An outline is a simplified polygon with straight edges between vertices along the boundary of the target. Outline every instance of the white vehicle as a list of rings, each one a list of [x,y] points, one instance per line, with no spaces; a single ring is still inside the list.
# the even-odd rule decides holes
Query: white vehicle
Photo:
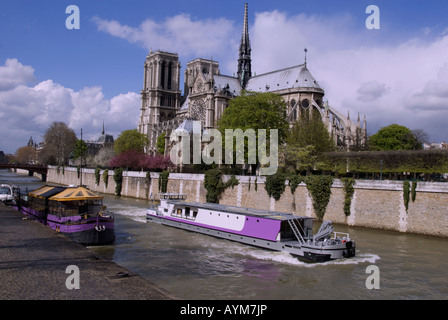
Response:
[[[11,203],[13,200],[13,189],[10,185],[6,184],[0,184],[0,201],[2,201],[4,203]]]

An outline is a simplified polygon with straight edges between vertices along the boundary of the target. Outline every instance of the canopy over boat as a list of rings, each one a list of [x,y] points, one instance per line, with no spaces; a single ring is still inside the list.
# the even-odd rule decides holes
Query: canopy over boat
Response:
[[[59,201],[64,201],[85,200],[99,200],[103,199],[103,197],[98,195],[87,189],[83,187],[77,187],[73,188],[68,188],[61,192],[51,197],[50,200]]]
[[[67,188],[65,187],[45,186],[43,186],[33,191],[28,193],[28,195],[32,197],[43,198],[47,198],[59,193],[65,190]]]
[[[32,197],[43,198],[49,198],[49,200],[60,201],[65,201],[88,200],[100,200],[104,198],[96,194],[84,187],[70,187],[48,186],[44,186],[29,193],[28,195]]]

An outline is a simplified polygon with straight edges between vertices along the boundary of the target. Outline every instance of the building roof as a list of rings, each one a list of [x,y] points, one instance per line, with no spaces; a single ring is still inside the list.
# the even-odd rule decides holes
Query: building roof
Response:
[[[189,101],[190,103],[189,95],[187,95],[185,100],[182,104],[180,108],[180,110],[184,110],[189,108]]]
[[[214,85],[218,90],[225,90],[227,89],[231,94],[236,95],[240,95],[242,89],[239,81],[238,78],[229,76],[221,75],[214,75]]]
[[[174,131],[175,132],[185,131],[189,133],[189,134],[193,133],[197,134],[201,132],[201,126],[197,125],[197,121],[196,121],[192,119],[188,118],[184,120]],[[199,132],[197,131],[198,129],[199,131]]]
[[[305,64],[303,64],[274,71],[251,77],[247,85],[246,89],[250,91],[261,92],[272,92],[285,89],[294,88],[310,88],[319,90],[323,90],[307,68]]]
[[[97,142],[100,143],[114,143],[114,140],[113,135],[103,133],[98,139]]]

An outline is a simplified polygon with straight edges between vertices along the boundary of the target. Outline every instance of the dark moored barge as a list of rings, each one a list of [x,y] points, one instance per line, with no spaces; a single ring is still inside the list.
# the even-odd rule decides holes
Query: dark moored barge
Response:
[[[115,239],[114,226],[114,218],[112,214],[106,211],[106,207],[103,204],[103,197],[94,193],[84,186],[50,186],[46,185],[26,194],[21,194],[19,189],[16,191],[14,207],[28,217],[37,220],[52,229],[63,234],[74,241],[86,245],[101,245],[113,243]]]

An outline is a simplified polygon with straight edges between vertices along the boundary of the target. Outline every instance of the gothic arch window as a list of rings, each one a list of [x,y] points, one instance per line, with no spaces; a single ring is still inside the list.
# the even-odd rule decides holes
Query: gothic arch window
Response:
[[[294,100],[291,100],[290,104],[291,110],[295,107],[296,103],[297,102],[293,99]]]
[[[153,69],[153,65],[151,62],[148,67],[148,87],[152,88],[153,86],[154,88],[154,83],[153,78],[154,80]]]
[[[162,112],[160,114],[160,121],[165,121],[165,114],[166,113]]]
[[[291,100],[291,104],[292,118],[293,120],[297,120],[297,115],[296,100],[292,99],[294,100]]]
[[[164,84],[165,86],[165,75],[166,77],[165,72],[166,63],[164,60],[161,64],[161,81],[160,85],[163,90],[165,88]]]
[[[304,99],[301,103],[301,107],[304,109],[309,109],[307,108],[311,105],[310,104],[308,99]]]
[[[171,81],[172,83],[172,65],[171,61],[168,65],[168,78],[167,89],[169,89],[170,90],[172,86]]]

